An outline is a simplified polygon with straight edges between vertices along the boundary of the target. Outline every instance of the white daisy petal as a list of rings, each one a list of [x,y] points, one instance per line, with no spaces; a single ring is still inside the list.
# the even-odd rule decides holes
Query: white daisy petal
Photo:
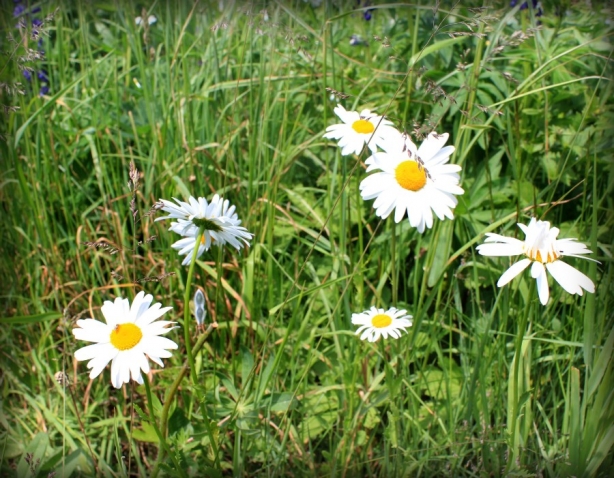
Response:
[[[144,341],[143,345],[146,354],[150,355],[154,355],[163,356],[160,354],[166,354],[165,349],[177,349],[178,347],[176,343],[166,337],[156,336],[147,337],[147,341]]]
[[[401,337],[401,332],[412,325],[410,319],[412,315],[406,315],[406,310],[397,311],[397,309],[393,307],[386,311],[383,309],[377,309],[372,306],[369,310],[359,313],[352,314],[352,323],[355,325],[362,325],[356,330],[355,334],[360,336],[360,340],[367,340],[370,342],[375,342],[382,336],[385,340],[389,336],[396,339]]]
[[[549,299],[548,271],[567,293],[582,295],[584,290],[594,293],[595,285],[590,278],[568,264],[560,260],[561,257],[568,256],[592,260],[582,255],[592,253],[585,245],[571,238],[563,239],[557,239],[560,230],[555,227],[550,227],[550,223],[532,218],[528,225],[517,223],[525,235],[524,241],[509,237],[488,233],[485,242],[477,247],[478,252],[483,255],[492,256],[507,256],[524,254],[525,258],[516,263],[503,274],[497,283],[499,287],[503,286],[531,265],[531,275],[536,281],[539,299],[542,304],[546,305]]]
[[[524,250],[524,244],[520,241],[517,243],[485,243],[477,246],[476,249],[479,254],[487,256],[513,256],[523,254]]]
[[[557,282],[569,293],[581,295],[583,294],[582,289],[583,289],[591,293],[595,293],[595,287],[593,281],[583,273],[566,263],[559,260],[551,263],[546,264],[546,268]]]
[[[418,149],[418,156],[425,162],[429,161],[436,157],[447,141],[449,136],[448,133],[438,134],[433,132],[429,134],[425,141],[421,145]]]
[[[83,319],[77,320],[76,324],[78,328],[73,329],[73,333],[78,340],[83,340],[91,342],[104,343],[108,343],[110,339],[108,338],[113,328],[108,325],[94,319]]]
[[[328,126],[323,137],[329,139],[336,139],[341,150],[341,155],[360,154],[365,144],[374,154],[377,150],[377,145],[382,146],[392,137],[398,133],[390,121],[378,115],[374,114],[369,109],[363,109],[360,113],[353,111],[348,111],[340,104],[333,110],[343,123]]]
[[[196,238],[201,227],[205,227],[202,242],[198,246],[197,257],[199,257],[213,245],[220,246],[229,244],[238,250],[245,246],[249,246],[253,234],[249,233],[245,227],[241,226],[241,222],[235,212],[236,208],[228,201],[216,194],[209,203],[205,197],[195,198],[191,195],[186,203],[174,198],[176,205],[164,199],[160,200],[163,205],[162,210],[170,214],[155,220],[170,219],[178,220],[172,223],[169,230],[181,235],[184,238],[177,241],[170,247],[179,251],[179,256],[186,255],[181,264],[189,265],[191,261],[191,256],[196,244]]]
[[[531,269],[531,275],[536,281],[538,293],[539,298],[542,305],[546,305],[548,301],[549,297],[549,289],[546,271],[544,266],[541,262],[533,261]]]
[[[141,326],[152,323],[167,312],[173,308],[171,307],[166,307],[162,308],[160,303],[156,303],[148,310],[142,313],[138,319],[137,322],[138,325]]]
[[[505,285],[518,275],[532,263],[529,259],[522,259],[514,264],[506,271],[504,273],[497,282],[497,286],[501,287]]]
[[[541,262],[535,261],[533,263],[532,261],[531,272],[531,277],[535,279],[545,274],[545,268],[544,266]]]
[[[77,361],[89,360],[102,355],[106,356],[109,355],[110,351],[117,351],[114,347],[108,343],[97,344],[86,346],[76,351],[75,352],[75,357]],[[73,329],[74,331],[78,329]]]
[[[149,294],[145,295],[144,291],[140,291],[135,297],[133,301],[132,305],[130,309],[130,322],[136,322],[140,315],[145,312],[148,308],[153,299],[153,296]]]
[[[455,195],[463,194],[464,190],[459,187],[460,175],[460,166],[445,164],[454,150],[453,146],[443,147],[448,138],[448,134],[438,135],[432,133],[418,149],[407,136],[396,131],[396,136],[390,133],[382,146],[387,152],[374,154],[366,160],[367,172],[381,170],[361,181],[360,189],[363,200],[375,199],[373,206],[378,216],[385,219],[395,210],[394,219],[398,224],[407,213],[409,223],[421,233],[427,228],[433,228],[433,211],[439,219],[454,218],[452,211],[458,203]]]
[[[104,369],[108,364],[114,357],[108,358],[103,356],[99,356],[91,360],[87,364],[87,368],[91,370],[89,376],[90,379],[93,379],[100,375]]]
[[[125,368],[129,372],[128,364],[120,361],[122,360],[117,360],[117,356],[111,363],[111,381],[112,385],[116,388],[120,388],[125,382],[129,382],[129,374],[124,383],[124,378],[126,376],[123,370]]]
[[[371,338],[373,334],[372,335],[373,330],[369,328],[365,328],[360,337],[361,340],[369,339],[367,340],[372,341]]]
[[[138,383],[143,383],[141,371],[146,373],[150,370],[146,355],[155,357],[154,361],[161,365],[160,357],[168,358],[172,355],[166,349],[177,349],[177,344],[169,339],[161,336],[169,331],[165,326],[175,322],[155,321],[172,308],[168,307],[162,308],[158,302],[150,307],[153,297],[141,291],[136,295],[131,307],[127,299],[118,298],[113,302],[106,301],[102,309],[108,324],[106,325],[93,319],[79,320],[73,332],[76,338],[95,343],[75,351],[74,356],[77,361],[90,360],[86,366],[91,369],[90,378],[98,376],[110,361],[111,365],[111,381],[114,387],[119,388],[131,378]]]

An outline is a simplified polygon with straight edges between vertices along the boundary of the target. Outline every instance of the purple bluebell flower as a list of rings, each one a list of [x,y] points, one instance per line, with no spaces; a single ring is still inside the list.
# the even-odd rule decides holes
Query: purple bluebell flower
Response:
[[[23,4],[20,3],[16,5],[13,12],[13,17],[15,17],[15,18],[22,15],[25,12],[26,8]]]
[[[543,11],[540,0],[531,0],[532,5],[533,9],[536,13],[534,14],[538,17],[543,15]],[[526,1],[521,4],[519,9],[522,10],[528,9],[529,7],[528,1]],[[519,0],[511,0],[510,3],[510,7],[515,7],[519,2]]]
[[[356,3],[357,7],[360,8],[369,7],[371,4],[371,0],[358,0]],[[363,11],[363,19],[366,21],[370,21],[372,18],[372,14],[371,12],[375,10],[371,8],[368,9]]]
[[[40,35],[40,29],[43,25],[44,21],[37,17],[32,16],[41,11],[41,7],[35,7],[29,10],[23,0],[14,0],[15,5],[13,15],[15,17],[20,17],[16,27],[21,29],[26,27],[29,22],[32,26],[32,30],[31,34],[33,39],[38,39],[37,43],[38,51],[43,55],[45,54],[42,49],[43,41]],[[40,86],[39,97],[48,94],[50,90],[50,83],[48,74],[45,69],[39,69],[36,74]],[[22,74],[28,82],[32,82],[33,78],[33,71],[31,68],[22,70]]]

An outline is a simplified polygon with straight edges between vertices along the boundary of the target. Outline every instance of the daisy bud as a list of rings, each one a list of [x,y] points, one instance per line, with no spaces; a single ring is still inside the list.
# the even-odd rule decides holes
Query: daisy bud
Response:
[[[198,288],[194,295],[193,302],[194,300],[194,315],[196,319],[198,326],[202,326],[206,317],[205,302],[205,297],[203,292]]]

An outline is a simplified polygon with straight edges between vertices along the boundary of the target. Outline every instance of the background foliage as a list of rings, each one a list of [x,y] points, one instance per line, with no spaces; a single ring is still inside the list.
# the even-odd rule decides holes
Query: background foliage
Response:
[[[174,319],[182,324],[186,270],[170,244],[176,239],[148,212],[159,198],[222,195],[236,205],[240,218],[255,237],[248,251],[212,250],[197,265],[195,282],[207,296],[208,320],[219,324],[197,357],[197,383],[186,379],[171,407],[167,440],[189,474],[261,475],[270,476],[371,476],[496,475],[606,476],[614,461],[612,250],[612,14],[599,4],[557,3],[538,8],[497,4],[481,10],[468,3],[434,6],[403,3],[372,5],[338,2],[155,2],[145,10],[140,2],[53,2],[30,3],[16,19],[10,2],[2,4],[2,102],[0,183],[2,296],[0,450],[2,475],[36,476],[94,473],[88,440],[102,475],[173,473],[147,418],[139,413],[146,397],[141,387],[111,388],[107,370],[93,382],[71,356],[78,346],[71,332],[77,318],[100,317],[101,302],[119,295],[131,297],[142,288],[173,309]],[[419,139],[430,131],[449,132],[456,151],[451,162],[463,165],[463,194],[452,221],[440,222],[421,236],[405,222],[381,221],[358,194],[366,157],[341,157],[335,143],[321,138],[338,100],[348,109],[373,108]],[[571,258],[568,262],[594,278],[596,295],[569,296],[555,283],[548,306],[540,306],[529,274],[500,290],[494,284],[509,262],[476,256],[475,247],[489,230],[514,236],[533,214],[561,228],[561,237],[575,237],[589,245],[600,265]],[[358,341],[349,317],[371,305],[407,307],[415,324],[401,340],[368,344]],[[182,331],[177,331],[178,352],[153,374],[154,407],[162,407],[168,388],[184,363]],[[136,227],[132,224],[128,173],[131,160],[141,173]],[[64,389],[53,377],[62,370],[73,384]],[[135,16],[156,15],[157,23],[136,25]]]

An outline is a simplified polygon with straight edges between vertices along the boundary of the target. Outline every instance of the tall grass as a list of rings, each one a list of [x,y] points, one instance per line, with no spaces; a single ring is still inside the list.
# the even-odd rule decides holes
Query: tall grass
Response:
[[[36,80],[24,81],[18,63],[33,46],[30,16],[19,30],[8,3],[2,6],[2,83],[22,82],[23,95],[3,87],[4,114],[0,129],[2,227],[0,231],[2,293],[0,452],[2,474],[21,476],[71,475],[320,476],[607,476],[614,463],[612,248],[613,120],[611,13],[574,5],[545,6],[544,16],[501,3],[486,10],[401,3],[371,6],[372,21],[362,19],[366,7],[326,2],[235,3],[218,9],[218,2],[154,2],[145,13],[136,2],[43,2],[41,15],[56,11],[44,26],[44,59],[25,63],[48,71],[50,91],[41,98]],[[465,191],[451,221],[439,222],[421,235],[405,221],[380,220],[358,193],[367,155],[342,157],[335,143],[321,138],[339,100],[348,109],[372,108],[418,138],[431,131],[450,132]],[[77,318],[101,317],[100,304],[117,296],[132,297],[142,289],[173,309],[171,318],[185,327],[183,295],[187,286],[202,288],[207,298],[209,335],[193,330],[194,367],[187,371],[183,330],[168,335],[181,345],[163,369],[155,368],[150,390],[140,386],[111,389],[107,370],[93,382],[72,355],[79,346],[71,332]],[[588,244],[599,264],[572,258],[567,262],[588,274],[598,286],[595,295],[571,296],[555,283],[547,307],[538,302],[529,273],[500,290],[495,284],[509,261],[479,256],[475,250],[487,231],[513,235],[533,215],[561,228],[561,237],[575,237]],[[150,210],[159,198],[211,197],[215,192],[231,200],[254,239],[246,251],[213,248],[196,263],[193,283],[171,245],[176,239]],[[414,325],[400,340],[369,344],[356,338],[350,316],[371,306],[407,308]],[[141,172],[135,223],[130,210],[129,162]],[[158,23],[135,25],[135,16],[155,14]],[[351,34],[359,34],[366,43],[350,45]],[[71,382],[56,382],[56,373],[64,372]]]

